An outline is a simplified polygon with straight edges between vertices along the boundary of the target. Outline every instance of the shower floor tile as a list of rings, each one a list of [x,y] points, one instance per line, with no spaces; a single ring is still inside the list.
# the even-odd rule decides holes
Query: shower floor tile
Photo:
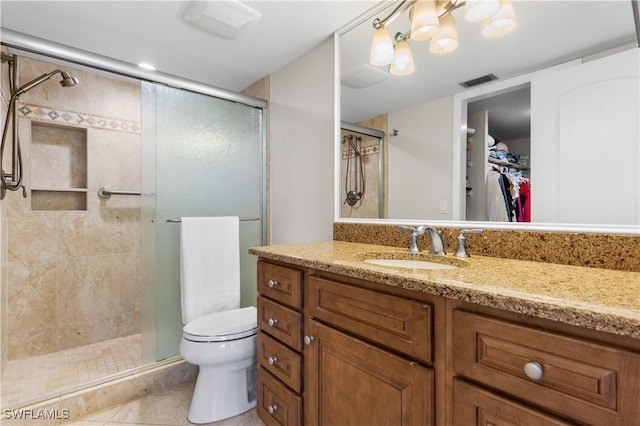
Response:
[[[133,368],[141,365],[141,335],[138,334],[39,356],[8,361],[2,378],[1,403],[2,407],[8,407],[43,396],[90,381]]]

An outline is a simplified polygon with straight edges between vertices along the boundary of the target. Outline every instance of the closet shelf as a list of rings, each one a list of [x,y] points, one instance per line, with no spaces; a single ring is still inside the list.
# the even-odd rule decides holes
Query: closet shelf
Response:
[[[488,157],[488,162],[494,164],[506,166],[510,168],[512,168],[522,170],[527,170],[530,168],[518,164],[507,162],[509,161],[504,160],[496,159],[492,157]]]

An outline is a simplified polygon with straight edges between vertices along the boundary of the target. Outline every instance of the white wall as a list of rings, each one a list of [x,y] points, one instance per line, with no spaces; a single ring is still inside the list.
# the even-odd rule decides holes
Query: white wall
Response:
[[[389,132],[396,128],[400,134],[388,137],[388,216],[392,218],[431,220],[443,220],[451,218],[452,189],[452,126],[453,97],[449,96],[430,102],[387,114]],[[447,213],[440,213],[441,200],[447,203]]]
[[[584,223],[610,225],[640,225],[640,131],[638,120],[640,114],[639,87],[640,50],[636,48],[533,79],[531,87],[532,102],[531,131],[532,222]]]
[[[271,75],[270,104],[270,196],[271,244],[278,244],[327,240],[332,240],[334,194],[334,181],[333,160],[335,133],[334,128],[334,45],[331,39]]]

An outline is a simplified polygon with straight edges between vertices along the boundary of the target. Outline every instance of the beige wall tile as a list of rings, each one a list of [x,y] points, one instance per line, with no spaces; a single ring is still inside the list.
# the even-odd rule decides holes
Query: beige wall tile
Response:
[[[20,79],[23,83],[57,68],[67,70],[82,83],[72,88],[61,88],[58,75],[21,96],[21,105],[28,105],[32,111],[19,119],[19,130],[23,147],[26,183],[28,187],[55,188],[88,188],[86,193],[63,193],[40,191],[25,200],[15,195],[7,203],[8,269],[14,271],[6,284],[11,298],[7,311],[11,320],[7,322],[9,342],[16,341],[30,350],[16,349],[11,352],[14,357],[40,354],[96,342],[105,339],[140,333],[141,326],[140,229],[140,197],[115,196],[109,200],[100,200],[96,193],[100,185],[122,190],[140,190],[140,135],[128,128],[111,125],[116,119],[140,125],[140,88],[138,82],[123,78],[111,78],[106,75],[68,68],[22,58]],[[102,122],[105,129],[90,127],[85,120],[77,125],[74,113]],[[45,261],[47,265],[47,287],[34,276]],[[69,117],[53,120],[45,113],[52,110],[70,113]],[[45,299],[58,300],[43,309]],[[26,282],[29,292],[19,290]],[[31,207],[48,210],[34,212]]]

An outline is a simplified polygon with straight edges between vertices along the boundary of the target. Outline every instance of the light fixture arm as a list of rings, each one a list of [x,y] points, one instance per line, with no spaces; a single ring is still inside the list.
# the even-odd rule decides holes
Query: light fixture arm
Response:
[[[378,29],[382,27],[397,17],[401,13],[413,5],[417,0],[401,0],[400,2],[394,9],[390,14],[383,18],[375,18],[373,22],[373,28]]]

